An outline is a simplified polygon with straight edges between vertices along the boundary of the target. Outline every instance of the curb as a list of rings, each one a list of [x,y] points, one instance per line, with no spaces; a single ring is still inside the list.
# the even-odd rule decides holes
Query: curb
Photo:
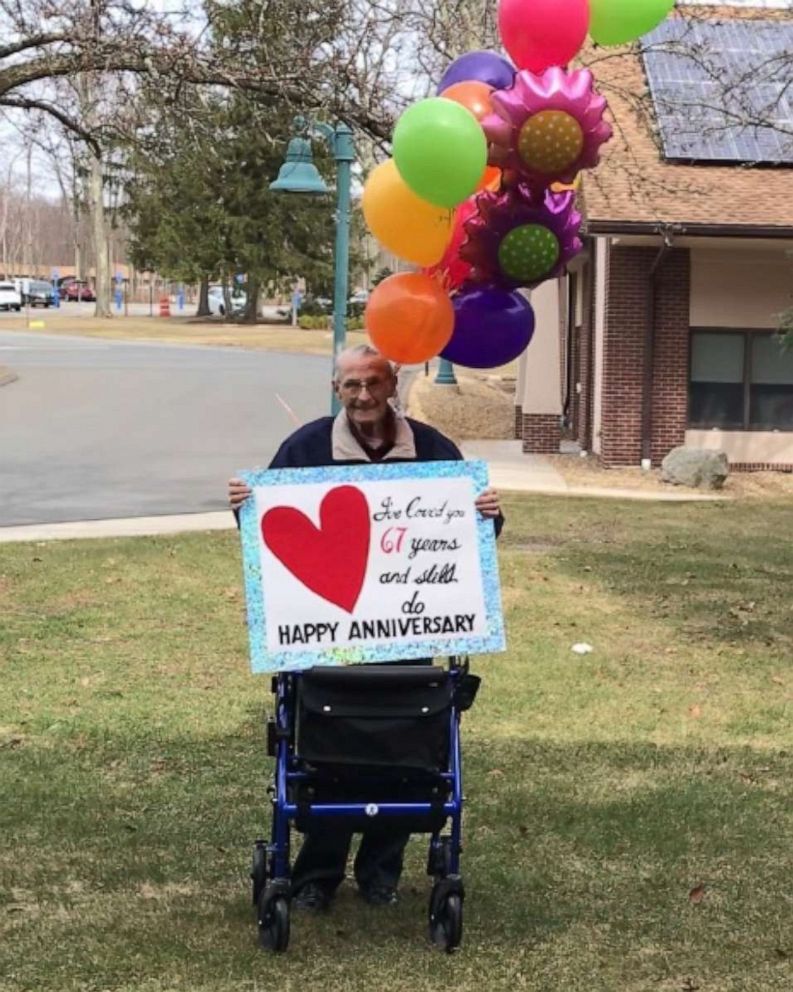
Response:
[[[34,541],[71,540],[95,538],[154,537],[196,532],[221,531],[231,531],[237,528],[230,510],[189,514],[125,518],[104,519],[43,524],[29,524],[0,527],[0,544]]]
[[[6,366],[0,366],[0,387],[10,384],[19,379],[18,375],[13,370]]]

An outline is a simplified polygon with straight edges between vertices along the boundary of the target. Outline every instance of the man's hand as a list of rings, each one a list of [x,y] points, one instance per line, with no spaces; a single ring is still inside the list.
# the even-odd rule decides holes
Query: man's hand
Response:
[[[228,498],[229,504],[232,510],[237,510],[252,493],[251,488],[238,478],[230,478],[228,485]]]
[[[490,519],[498,517],[500,510],[500,500],[498,492],[494,489],[487,489],[476,498],[475,507],[483,517]]]

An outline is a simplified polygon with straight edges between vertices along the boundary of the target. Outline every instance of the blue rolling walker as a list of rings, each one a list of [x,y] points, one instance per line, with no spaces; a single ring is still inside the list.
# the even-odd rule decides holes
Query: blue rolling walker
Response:
[[[362,831],[378,817],[392,818],[405,832],[430,834],[427,873],[434,879],[429,902],[429,938],[449,953],[461,944],[464,890],[460,869],[462,811],[463,807],[460,714],[472,705],[481,680],[468,672],[468,659],[450,658],[447,666],[408,663],[314,668],[302,672],[277,674],[272,681],[275,704],[273,716],[267,722],[268,753],[276,758],[274,783],[269,788],[272,806],[271,842],[255,841],[251,877],[261,947],[277,952],[286,951],[290,934],[290,826],[293,821],[300,832],[328,818],[342,818],[352,831]],[[442,832],[450,820],[449,833]]]

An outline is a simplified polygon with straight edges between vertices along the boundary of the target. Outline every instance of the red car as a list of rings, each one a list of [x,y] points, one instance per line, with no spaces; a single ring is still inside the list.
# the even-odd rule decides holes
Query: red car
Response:
[[[60,288],[61,299],[65,301],[84,301],[93,302],[96,298],[94,291],[86,282],[74,280],[63,284]]]

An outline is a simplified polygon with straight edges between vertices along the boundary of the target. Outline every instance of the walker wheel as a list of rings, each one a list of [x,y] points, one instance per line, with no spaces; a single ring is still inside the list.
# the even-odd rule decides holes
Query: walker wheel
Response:
[[[258,923],[260,944],[263,948],[276,953],[284,952],[288,946],[290,934],[290,909],[288,900],[283,896],[268,897],[266,890],[261,895],[259,903]]]
[[[431,941],[437,946],[443,949],[448,953],[452,953],[461,944],[463,923],[462,906],[462,899],[459,893],[450,893],[441,899],[433,910],[431,905],[429,929]]]
[[[257,842],[254,847],[251,872],[250,877],[252,881],[252,902],[254,906],[258,905],[259,898],[261,893],[265,887],[267,879],[267,858],[266,845],[262,842]]]

